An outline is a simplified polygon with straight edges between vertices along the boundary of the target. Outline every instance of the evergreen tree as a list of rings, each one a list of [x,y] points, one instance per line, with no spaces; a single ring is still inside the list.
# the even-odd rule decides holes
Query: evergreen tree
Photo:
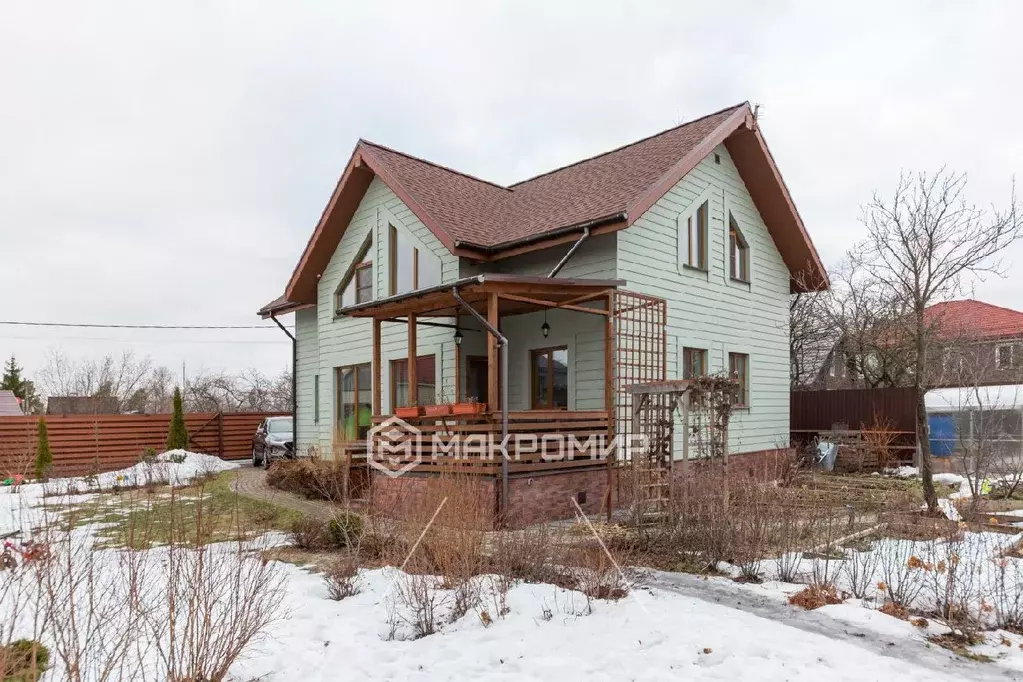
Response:
[[[48,476],[53,462],[52,452],[49,444],[47,426],[44,418],[40,418],[38,423],[35,468],[35,474],[37,478],[43,478]]]
[[[173,413],[167,441],[167,450],[182,449],[186,449],[188,444],[188,436],[184,420],[182,396],[179,389],[175,388],[173,396]]]
[[[33,382],[26,379],[22,376],[22,369],[18,364],[13,354],[5,364],[3,374],[0,378],[0,390],[11,390],[15,396],[21,400],[23,411],[27,414],[42,413],[42,403],[36,393]]]

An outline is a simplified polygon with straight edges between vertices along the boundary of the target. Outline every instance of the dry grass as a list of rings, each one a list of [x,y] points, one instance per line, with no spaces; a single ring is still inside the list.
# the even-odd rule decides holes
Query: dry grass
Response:
[[[837,592],[836,588],[832,585],[810,585],[799,592],[789,597],[789,603],[807,610],[811,610],[819,608],[826,605],[842,603],[843,599]]]

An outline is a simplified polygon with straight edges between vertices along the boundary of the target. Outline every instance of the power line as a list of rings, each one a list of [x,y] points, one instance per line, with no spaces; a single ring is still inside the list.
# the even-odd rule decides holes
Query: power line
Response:
[[[240,329],[266,329],[277,330],[277,326],[271,325],[171,325],[149,324],[106,324],[72,323],[16,321],[6,321],[0,320],[0,325],[8,325],[38,327],[92,328],[105,329],[150,329],[173,330],[217,330]]]

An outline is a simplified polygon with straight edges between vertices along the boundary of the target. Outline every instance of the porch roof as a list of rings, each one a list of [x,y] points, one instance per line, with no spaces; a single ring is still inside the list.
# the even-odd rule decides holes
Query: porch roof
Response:
[[[454,317],[465,312],[454,296],[455,291],[467,303],[483,315],[487,315],[487,302],[491,294],[498,294],[498,311],[500,316],[518,315],[550,308],[558,308],[595,313],[606,312],[600,308],[585,308],[584,304],[626,284],[625,280],[552,278],[493,273],[464,278],[448,283],[338,309],[335,314],[343,316],[389,319],[412,314],[421,317]]]

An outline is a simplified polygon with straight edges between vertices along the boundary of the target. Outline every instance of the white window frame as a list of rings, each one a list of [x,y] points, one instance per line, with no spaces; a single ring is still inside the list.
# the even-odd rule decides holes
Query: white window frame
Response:
[[[752,280],[752,250],[748,239],[731,209],[727,210],[726,232],[727,276],[731,281],[749,286]],[[737,257],[744,251],[746,271],[744,280],[736,273],[740,268],[733,267],[739,264]],[[732,248],[731,232],[733,228],[733,222],[736,235],[736,247]]]
[[[377,245],[377,241],[374,230],[370,229],[363,237],[355,254],[334,292],[333,299],[335,317],[338,310],[342,308],[342,297],[344,290],[354,279],[360,266],[368,259],[371,263],[372,271],[370,301],[377,300],[377,281],[379,272],[378,265],[378,260],[375,256],[374,250]]]
[[[1016,361],[1014,344],[1008,343],[1006,344],[999,344],[995,345],[995,367],[999,370],[1010,370],[1016,368]],[[1001,350],[1008,347],[1009,353],[1009,361],[1008,365],[1003,365],[1001,361]]]
[[[713,204],[712,200],[716,193],[714,186],[708,186],[677,218],[676,230],[677,238],[677,263],[680,274],[686,270],[701,272],[709,271],[712,257],[710,244]],[[689,236],[690,220],[695,226],[698,209],[707,203],[707,223],[704,238],[704,258],[703,267],[696,265],[690,265]]]

